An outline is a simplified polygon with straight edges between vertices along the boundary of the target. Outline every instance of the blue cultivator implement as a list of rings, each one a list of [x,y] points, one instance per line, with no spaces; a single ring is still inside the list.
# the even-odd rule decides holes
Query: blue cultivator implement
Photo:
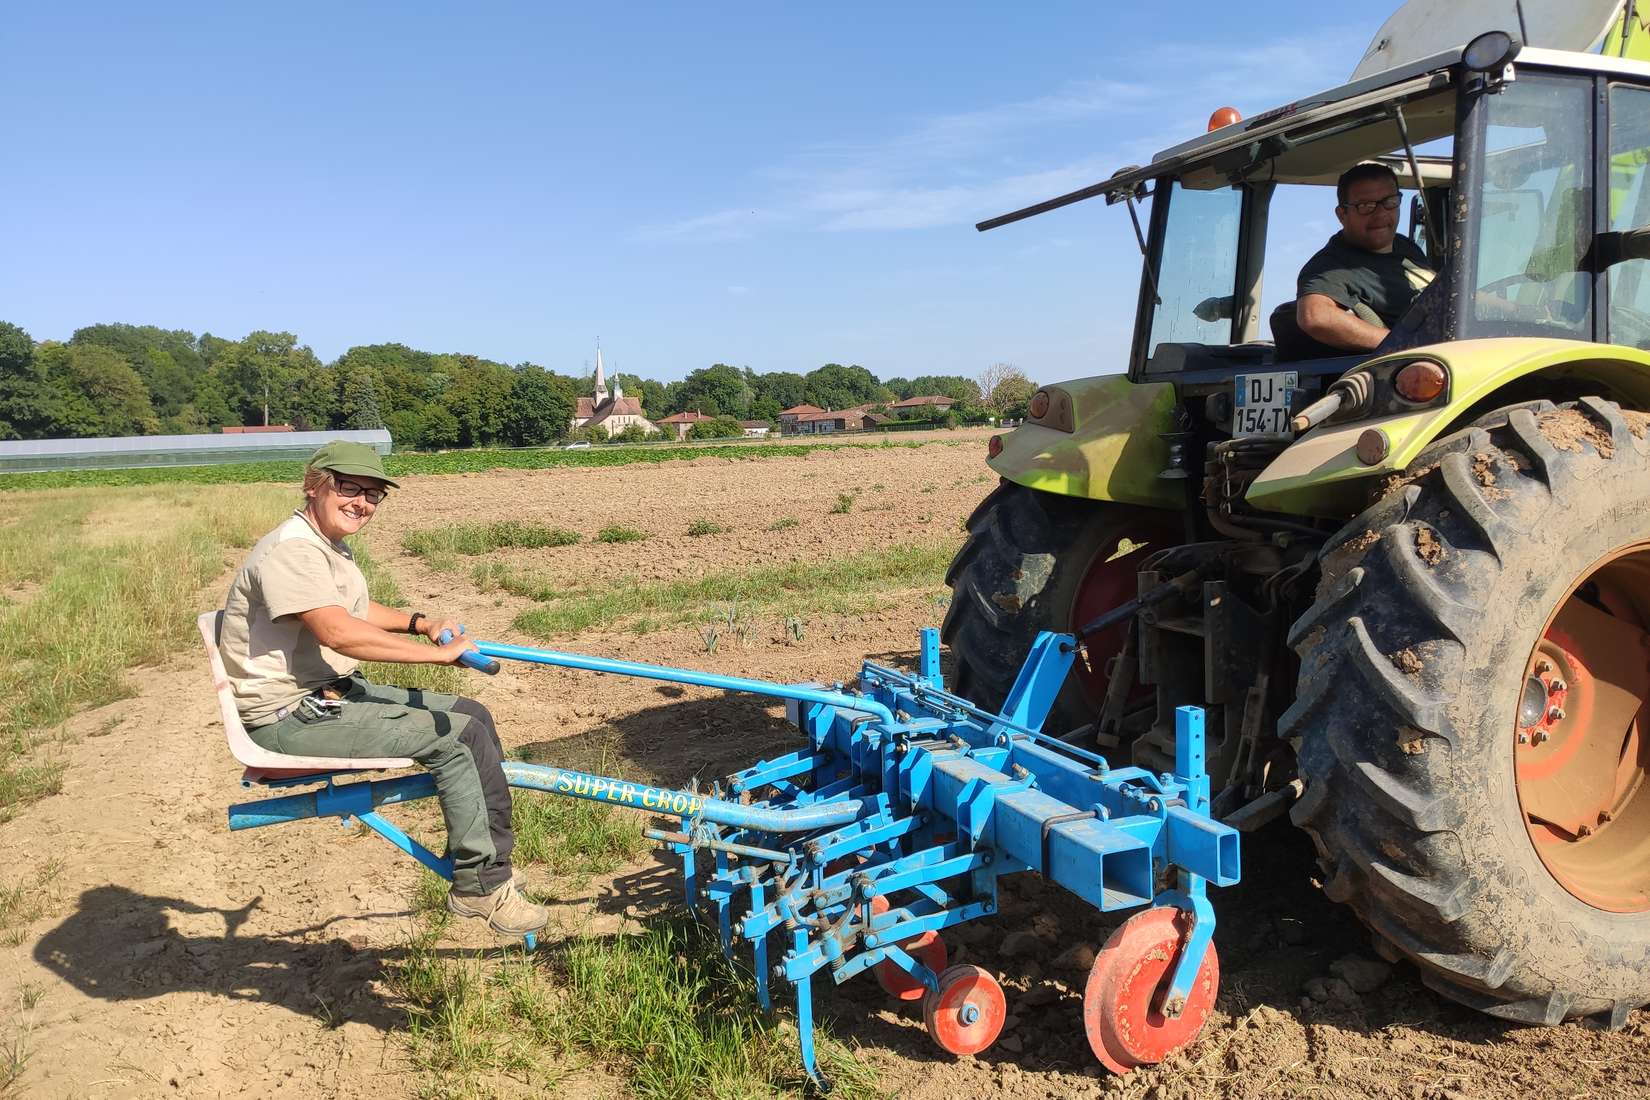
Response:
[[[865,663],[856,689],[773,683],[481,641],[474,665],[495,672],[499,658],[700,685],[785,699],[803,747],[735,773],[708,791],[675,791],[547,766],[506,763],[510,785],[639,809],[680,821],[679,830],[647,830],[681,857],[687,904],[716,921],[726,951],[743,944],[751,950],[758,998],[769,1009],[776,983],[794,991],[805,1069],[818,1082],[812,1027],[814,982],[843,983],[869,969],[889,995],[923,1003],[926,1026],[937,1045],[954,1054],[979,1053],[996,1041],[1007,1011],[1001,984],[977,965],[947,966],[944,930],[998,912],[998,878],[1030,869],[1105,912],[1148,907],[1118,927],[1097,957],[1085,988],[1083,1018],[1086,1035],[1099,1060],[1117,1072],[1159,1061],[1197,1036],[1214,1001],[1219,978],[1207,886],[1239,881],[1238,833],[1210,819],[1202,711],[1179,710],[1174,774],[1111,766],[1103,757],[1038,733],[1075,657],[1073,637],[1046,633],[1038,639],[999,715],[983,711],[941,687],[938,632],[924,629],[916,674]],[[376,814],[381,805],[434,795],[433,780],[421,775],[339,784],[326,774],[299,780],[322,788],[230,807],[230,826],[239,829],[318,816],[355,817],[441,873],[447,865]]]

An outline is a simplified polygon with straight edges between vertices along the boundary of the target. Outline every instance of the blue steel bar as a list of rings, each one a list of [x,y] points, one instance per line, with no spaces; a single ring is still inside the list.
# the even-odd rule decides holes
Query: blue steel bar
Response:
[[[846,800],[780,809],[726,802],[685,791],[676,791],[549,766],[506,761],[502,766],[509,786],[652,811],[678,817],[694,817],[732,827],[772,833],[808,832],[850,823],[860,817],[862,806],[858,800]]]
[[[432,797],[435,793],[434,779],[426,773],[366,783],[356,783],[252,802],[231,805],[228,812],[230,830],[239,830],[322,816],[333,816],[341,812],[357,814],[386,805]],[[350,805],[334,808],[333,801],[341,791],[351,791],[360,800],[350,799]]]
[[[861,815],[862,805],[858,800],[836,800],[786,809],[750,806],[706,798],[693,792],[672,790],[548,766],[507,761],[502,765],[508,785],[683,817],[699,817],[718,824],[770,833],[810,832],[851,823]],[[426,773],[370,782],[361,782],[230,806],[229,828],[239,830],[317,817],[363,813],[383,805],[432,797],[436,792],[433,778]]]
[[[485,655],[533,663],[682,683],[810,703],[816,703],[872,714],[882,719],[889,729],[900,727],[889,708],[873,699],[798,685],[787,685],[685,669],[490,642],[476,642],[477,649]]]

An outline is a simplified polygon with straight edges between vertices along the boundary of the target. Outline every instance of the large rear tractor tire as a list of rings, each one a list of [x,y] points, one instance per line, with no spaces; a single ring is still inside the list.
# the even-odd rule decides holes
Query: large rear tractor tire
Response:
[[[1004,482],[978,506],[967,522],[968,539],[946,573],[954,594],[941,633],[956,658],[955,691],[979,705],[994,709],[1002,704],[1039,631],[1070,631],[1136,596],[1136,571],[1144,555],[1180,541],[1175,514],[1147,508],[1071,499]],[[1080,664],[1065,684],[1044,729],[1061,734],[1095,720],[1105,695],[1107,663],[1123,645],[1126,627],[1119,627],[1089,642],[1089,665]]]
[[[1280,720],[1280,732],[1295,742],[1305,789],[1291,816],[1317,843],[1328,896],[1355,908],[1388,958],[1411,960],[1429,987],[1502,1019],[1547,1024],[1598,1014],[1616,1027],[1650,998],[1650,666],[1650,447],[1645,416],[1590,397],[1564,408],[1543,402],[1499,411],[1432,447],[1324,551],[1317,603],[1293,625],[1290,641],[1302,660],[1296,701]]]

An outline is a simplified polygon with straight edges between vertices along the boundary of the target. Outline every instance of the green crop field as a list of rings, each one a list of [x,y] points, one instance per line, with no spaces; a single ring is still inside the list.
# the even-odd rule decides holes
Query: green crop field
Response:
[[[391,478],[416,475],[473,473],[499,469],[535,469],[607,467],[713,458],[748,460],[800,457],[817,451],[922,447],[935,441],[885,440],[876,443],[786,444],[755,443],[688,446],[640,445],[607,447],[573,451],[541,449],[483,449],[425,454],[393,454],[385,457],[385,467]],[[0,475],[0,492],[82,486],[114,486],[182,483],[213,484],[273,482],[296,484],[302,479],[303,462],[281,461],[198,466],[70,470]],[[959,445],[946,439],[939,445]]]

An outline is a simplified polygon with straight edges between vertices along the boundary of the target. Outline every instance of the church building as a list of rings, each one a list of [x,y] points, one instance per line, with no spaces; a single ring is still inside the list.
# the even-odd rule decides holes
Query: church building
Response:
[[[617,379],[610,394],[607,387],[601,351],[598,345],[596,353],[593,396],[577,398],[570,428],[575,430],[587,426],[597,426],[605,430],[609,437],[615,436],[632,424],[638,424],[645,432],[652,433],[660,430],[644,415],[639,398],[625,396]]]

